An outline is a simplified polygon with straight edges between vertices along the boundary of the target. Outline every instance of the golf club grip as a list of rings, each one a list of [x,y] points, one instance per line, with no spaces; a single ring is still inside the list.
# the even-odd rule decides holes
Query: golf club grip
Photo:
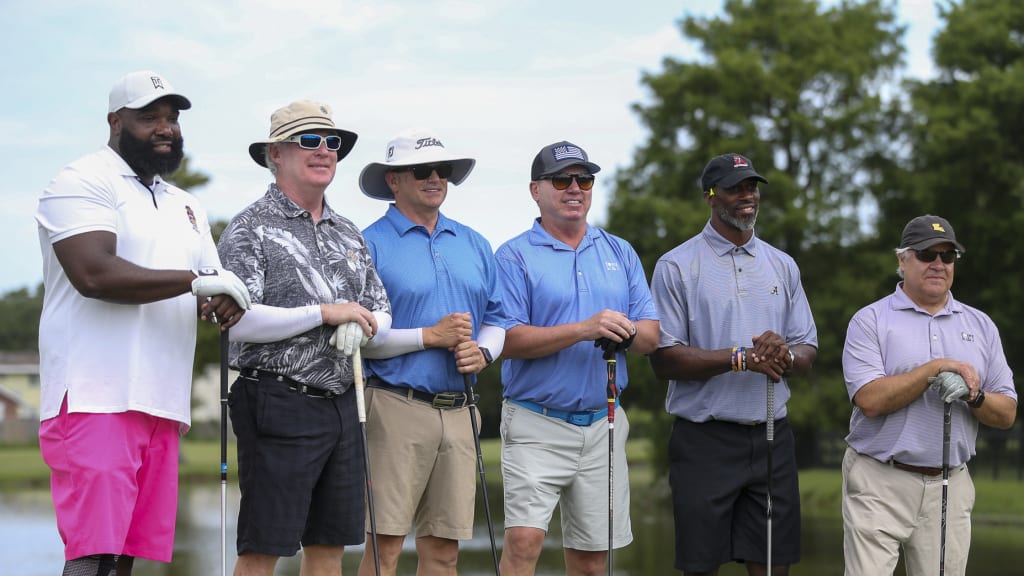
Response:
[[[775,401],[775,382],[769,377],[767,377],[766,426],[767,440],[770,442],[774,440]]]
[[[606,359],[607,379],[607,391],[608,413],[607,418],[610,426],[614,426],[615,412],[615,405],[617,397],[617,385],[616,380],[617,362],[614,356]]]
[[[364,386],[365,386],[363,365],[361,355],[361,348],[357,347],[352,356],[352,360],[358,419],[360,423],[366,423],[365,393]]]

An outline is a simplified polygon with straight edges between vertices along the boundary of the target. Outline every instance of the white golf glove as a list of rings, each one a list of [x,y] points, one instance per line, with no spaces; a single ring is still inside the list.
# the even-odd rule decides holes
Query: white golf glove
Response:
[[[348,322],[339,325],[329,341],[331,345],[336,347],[340,352],[346,356],[352,356],[357,348],[364,346],[371,339],[365,333],[359,323],[355,322]]]
[[[927,378],[929,383],[933,389],[937,390],[940,396],[945,403],[951,403],[955,400],[968,396],[970,392],[969,388],[960,374],[954,372],[944,371],[935,376]]]
[[[223,294],[233,298],[239,306],[246,310],[251,309],[251,301],[249,293],[244,283],[230,270],[219,268],[208,267],[192,271],[197,277],[192,281],[191,290],[193,295],[210,297]]]

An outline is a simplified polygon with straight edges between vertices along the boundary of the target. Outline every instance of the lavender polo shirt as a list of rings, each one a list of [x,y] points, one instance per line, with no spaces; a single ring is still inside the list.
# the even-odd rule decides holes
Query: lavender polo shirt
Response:
[[[933,316],[913,303],[903,291],[901,281],[894,293],[859,310],[850,321],[843,356],[844,379],[851,399],[865,385],[882,377],[905,373],[933,359],[950,358],[971,364],[977,370],[984,390],[1016,398],[1012,373],[1006,361],[997,328],[985,313],[955,300],[950,292],[946,306]],[[860,453],[884,462],[893,459],[906,464],[938,468],[942,463],[944,416],[943,402],[935,391],[929,389],[905,408],[883,416],[868,418],[854,405],[847,441],[850,447]],[[978,422],[964,401],[953,402],[950,447],[950,467],[966,463],[975,453]]]
[[[816,329],[795,261],[788,255],[754,236],[743,246],[736,246],[713,229],[708,221],[702,232],[662,256],[654,270],[651,289],[661,321],[659,348],[681,345],[710,350],[739,346],[752,347],[752,337],[771,330],[782,336],[788,345],[807,344],[817,347]],[[695,422],[717,420],[742,423],[765,422],[767,409],[766,378],[761,372],[726,372],[704,381],[670,380],[665,407],[670,414]],[[784,378],[775,388],[775,418],[786,417],[786,402],[791,394]]]

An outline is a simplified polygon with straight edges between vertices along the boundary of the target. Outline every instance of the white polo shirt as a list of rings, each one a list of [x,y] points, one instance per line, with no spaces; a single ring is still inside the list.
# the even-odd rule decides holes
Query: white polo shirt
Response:
[[[189,293],[149,304],[119,304],[83,297],[71,284],[53,251],[52,243],[89,231],[109,231],[117,235],[116,255],[143,267],[153,269],[192,269],[220,264],[205,211],[194,196],[157,178],[151,192],[117,153],[107,147],[65,166],[42,193],[36,215],[43,262],[45,291],[40,327],[41,420],[57,416],[66,391],[69,412],[115,413],[133,410],[190,424],[190,398],[197,318],[196,298]]]

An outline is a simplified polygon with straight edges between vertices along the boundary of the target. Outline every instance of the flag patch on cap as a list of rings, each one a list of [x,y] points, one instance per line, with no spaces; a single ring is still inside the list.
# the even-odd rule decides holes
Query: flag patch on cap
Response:
[[[583,152],[579,147],[572,145],[555,146],[552,150],[553,155],[556,161],[560,161],[566,159],[577,159],[582,161],[586,161]]]

